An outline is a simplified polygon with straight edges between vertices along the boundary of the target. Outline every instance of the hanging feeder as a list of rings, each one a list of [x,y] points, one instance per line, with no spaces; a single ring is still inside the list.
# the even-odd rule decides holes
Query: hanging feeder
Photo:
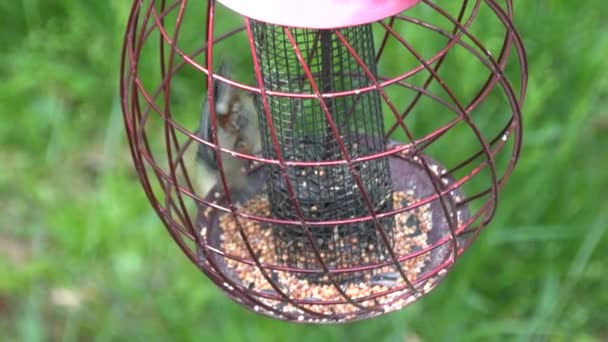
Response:
[[[495,213],[499,193],[518,158],[521,139],[521,108],[526,90],[527,71],[524,47],[514,27],[512,1],[446,1],[410,0],[320,1],[243,0],[159,2],[134,0],[125,38],[121,84],[122,107],[134,163],[152,205],[181,249],[215,284],[236,301],[260,313],[289,321],[335,323],[372,317],[400,309],[434,289]],[[220,82],[255,97],[262,148],[254,154],[242,153],[218,144],[217,137],[206,140],[197,135],[196,125],[200,115],[183,105],[192,101],[199,112],[208,84]],[[246,190],[229,188],[225,179],[208,192],[203,192],[194,179],[201,177],[189,155],[202,145],[216,153],[248,161]],[[218,72],[218,59],[241,57],[250,81]],[[212,113],[213,133],[218,131],[218,113]],[[157,61],[156,74],[144,69]]]

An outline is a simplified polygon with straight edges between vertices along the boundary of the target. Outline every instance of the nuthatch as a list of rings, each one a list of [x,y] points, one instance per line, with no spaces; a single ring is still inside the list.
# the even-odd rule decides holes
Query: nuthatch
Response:
[[[216,120],[216,133],[219,146],[233,151],[245,154],[253,154],[261,149],[261,142],[256,108],[253,95],[242,90],[220,81],[213,80],[214,100]],[[229,189],[238,191],[247,190],[246,176],[243,174],[248,163],[247,159],[234,156],[220,151],[222,166],[228,185]],[[212,185],[221,184],[221,182],[215,149],[204,144],[199,144],[196,159],[206,172],[215,176]],[[199,130],[197,136],[212,143],[212,125],[209,100],[205,97]],[[229,77],[226,65],[222,64],[218,71],[221,76]]]

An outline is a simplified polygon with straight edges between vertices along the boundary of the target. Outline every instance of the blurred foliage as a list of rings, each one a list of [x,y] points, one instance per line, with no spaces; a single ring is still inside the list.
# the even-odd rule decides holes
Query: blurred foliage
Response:
[[[0,2],[0,166],[0,340],[187,340],[220,341],[348,340],[353,341],[520,340],[591,341],[608,339],[608,279],[605,266],[608,255],[608,171],[608,59],[608,1],[590,0],[583,6],[573,1],[516,1],[516,21],[527,46],[530,66],[529,90],[524,110],[525,139],[521,159],[502,196],[496,218],[441,286],[428,296],[399,313],[359,323],[317,327],[288,324],[264,318],[241,308],[221,294],[179,251],[148,204],[131,165],[122,124],[118,93],[120,50],[130,3],[124,0],[92,1],[58,1],[27,0]]]

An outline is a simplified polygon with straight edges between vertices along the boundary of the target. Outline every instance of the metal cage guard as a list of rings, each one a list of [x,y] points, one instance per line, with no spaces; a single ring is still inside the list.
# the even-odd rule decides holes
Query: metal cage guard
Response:
[[[381,315],[403,308],[435,289],[495,215],[500,192],[517,162],[522,142],[522,109],[527,87],[527,64],[524,46],[513,22],[513,0],[390,0],[381,3],[397,5],[391,13],[362,15],[355,24],[333,25],[333,13],[323,13],[323,25],[312,29],[285,27],[303,14],[293,11],[279,22],[229,10],[218,2],[134,0],[124,40],[121,71],[121,106],[136,172],[154,209],[186,256],[219,288],[241,305],[272,318],[311,323],[341,323]],[[220,143],[197,136],[193,122],[200,117],[200,101],[213,97],[202,84],[224,83],[256,99],[262,142],[262,154],[242,153]],[[202,190],[194,183],[200,175],[188,154],[204,144],[218,154],[257,165],[241,174],[249,188],[240,194],[228,186],[223,166],[217,170],[222,179],[218,192]],[[314,14],[318,7],[341,9],[347,4],[379,3],[375,0],[346,1],[335,0],[303,2],[296,0],[222,0],[224,4],[241,5],[260,15],[260,4],[281,5],[271,13],[280,16],[292,1],[309,13],[303,22],[321,20]],[[251,83],[216,72],[217,58],[235,52],[241,57],[238,70],[255,77]],[[201,13],[206,5],[206,22],[201,26]],[[217,131],[217,116],[209,117]]]

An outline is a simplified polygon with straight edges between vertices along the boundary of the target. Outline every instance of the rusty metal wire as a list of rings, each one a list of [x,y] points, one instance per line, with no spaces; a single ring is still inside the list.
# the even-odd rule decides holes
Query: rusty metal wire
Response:
[[[527,65],[523,43],[513,24],[513,1],[484,0],[455,2],[422,0],[415,8],[370,25],[321,31],[275,26],[243,18],[212,1],[202,2],[134,0],[124,39],[120,90],[126,130],[135,167],[151,204],[180,248],[216,285],[241,304],[263,314],[280,319],[305,322],[344,322],[378,315],[402,308],[433,289],[494,216],[500,192],[517,161],[521,145],[521,110],[527,85]],[[180,89],[198,84],[196,104],[203,100],[206,87],[214,78],[257,96],[264,147],[261,155],[245,155],[195,136],[197,114],[186,111]],[[201,193],[197,184],[197,172],[188,154],[204,143],[219,154],[226,153],[252,161],[256,166],[247,171],[253,191],[246,196],[252,201],[238,203],[223,176],[215,192]],[[237,45],[249,54],[251,83],[216,74],[214,60]],[[467,66],[475,70],[475,76],[458,74]],[[221,19],[231,18],[232,27],[217,24]],[[155,60],[159,62],[155,74],[149,71]],[[215,113],[211,113],[212,126],[217,127]]]

